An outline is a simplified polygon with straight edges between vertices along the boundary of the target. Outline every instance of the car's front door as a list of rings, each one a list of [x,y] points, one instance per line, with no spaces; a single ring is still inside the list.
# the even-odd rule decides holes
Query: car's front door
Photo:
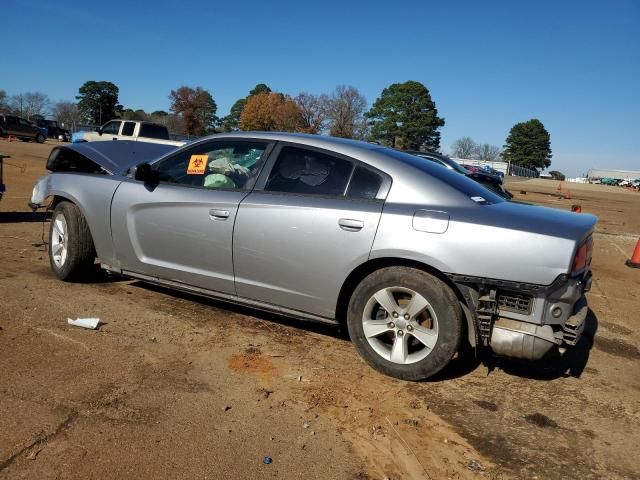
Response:
[[[113,241],[121,269],[224,293],[235,294],[232,254],[233,229],[239,204],[255,182],[270,144],[262,141],[222,140],[201,143],[159,160],[151,166],[159,173],[160,183],[154,187],[132,179],[124,181],[114,195],[111,214]]]
[[[291,145],[280,145],[269,162],[273,167],[267,167],[254,191],[244,199],[240,205],[234,233],[234,262],[237,294],[243,297],[329,318],[333,317],[338,293],[349,272],[368,259],[390,181],[387,176],[353,160],[324,151]]]
[[[119,133],[122,122],[115,120],[106,123],[101,130],[102,134],[98,136],[97,140],[106,141],[114,140],[118,140]]]

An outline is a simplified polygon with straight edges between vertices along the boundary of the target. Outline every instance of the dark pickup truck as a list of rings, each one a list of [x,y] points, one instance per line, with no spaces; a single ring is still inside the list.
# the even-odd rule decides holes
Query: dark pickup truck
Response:
[[[0,114],[0,136],[7,137],[12,136],[20,139],[26,141],[34,140],[39,143],[43,143],[46,139],[46,129],[39,127],[35,124],[23,118],[17,116],[11,115]]]
[[[48,138],[50,138],[65,142],[71,142],[71,134],[68,130],[63,128],[59,126],[57,121],[53,120],[48,120],[42,119],[37,122],[39,127],[47,129],[47,134]]]

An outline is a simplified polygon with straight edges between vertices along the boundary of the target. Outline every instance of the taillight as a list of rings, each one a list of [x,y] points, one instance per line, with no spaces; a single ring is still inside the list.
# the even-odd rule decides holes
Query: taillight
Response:
[[[572,273],[575,274],[580,272],[586,268],[586,266],[590,264],[593,248],[593,239],[591,236],[580,245],[576,254],[573,262]]]

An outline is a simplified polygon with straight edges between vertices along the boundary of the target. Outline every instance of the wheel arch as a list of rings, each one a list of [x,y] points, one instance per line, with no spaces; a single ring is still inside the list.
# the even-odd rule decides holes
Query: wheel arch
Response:
[[[69,194],[61,192],[53,192],[48,196],[52,198],[51,202],[47,208],[49,211],[53,212],[58,205],[63,202],[68,202],[73,204],[79,209],[87,224],[90,232],[92,241],[95,246],[94,237],[94,233],[92,225],[88,218],[87,214],[81,203],[76,198]]]
[[[383,257],[371,259],[355,268],[348,276],[343,283],[341,287],[336,305],[335,318],[339,324],[344,325],[346,322],[346,317],[349,301],[353,292],[357,286],[365,277],[374,272],[383,268],[401,266],[414,268],[422,270],[436,277],[447,285],[454,293],[458,299],[461,305],[465,320],[463,323],[464,333],[472,347],[476,347],[478,335],[476,323],[471,312],[473,311],[467,300],[460,289],[446,274],[429,264],[411,259],[394,257]]]

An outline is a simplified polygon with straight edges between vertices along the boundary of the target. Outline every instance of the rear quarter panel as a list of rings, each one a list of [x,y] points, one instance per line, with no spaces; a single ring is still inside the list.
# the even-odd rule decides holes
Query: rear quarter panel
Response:
[[[415,260],[447,273],[546,285],[551,284],[558,275],[567,273],[570,269],[576,247],[582,238],[590,232],[595,220],[586,219],[578,226],[572,224],[572,213],[560,212],[567,216],[565,222],[553,212],[528,211],[524,210],[519,214],[509,211],[510,207],[501,207],[473,205],[459,207],[453,206],[432,206],[386,203],[371,254],[371,258],[397,257]],[[448,212],[450,219],[448,227],[444,233],[427,233],[413,229],[413,216],[416,210],[429,208]]]

